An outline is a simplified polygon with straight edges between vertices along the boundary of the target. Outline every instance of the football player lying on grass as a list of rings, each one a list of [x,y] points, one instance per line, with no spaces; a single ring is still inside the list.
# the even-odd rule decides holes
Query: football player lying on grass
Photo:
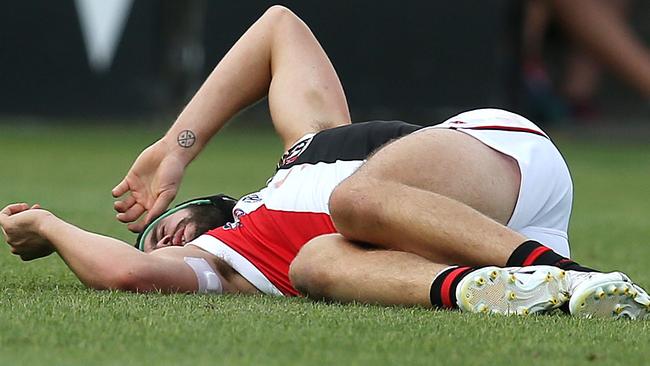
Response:
[[[333,66],[307,26],[288,9],[276,6],[268,10],[237,42],[212,73],[164,137],[143,152],[113,194],[124,197],[114,204],[121,222],[132,222],[148,211],[145,220],[129,227],[142,233],[136,248],[114,239],[80,230],[46,211],[23,204],[9,205],[0,216],[0,221],[13,252],[28,261],[57,251],[82,282],[93,288],[138,291],[263,293],[288,296],[302,294],[319,299],[423,306],[509,314],[544,313],[560,307],[577,316],[646,318],[650,301],[646,293],[620,272],[605,274],[582,266],[569,259],[567,231],[572,199],[572,184],[565,162],[547,135],[529,120],[504,110],[482,109],[460,114],[428,129],[402,122],[370,122],[350,124],[347,102]],[[237,112],[268,94],[273,125],[287,149],[266,187],[237,201],[222,195],[197,200],[165,212],[176,193],[187,165],[196,157],[214,134]]]
[[[301,252],[317,251],[316,255],[306,254],[307,261],[303,262],[300,253],[292,266],[291,277],[296,279],[296,286],[321,286],[305,293],[336,300],[397,305],[441,306],[472,312],[490,312],[508,314],[544,313],[564,305],[571,314],[583,317],[629,317],[634,319],[647,317],[648,295],[621,273],[602,274],[597,272],[565,271],[553,266],[538,265],[506,268],[491,266],[479,268],[441,266],[411,253],[367,248],[348,241],[337,233],[314,238]],[[97,289],[109,289],[139,292],[161,291],[167,293],[176,292],[266,294],[283,295],[263,274],[222,244],[203,235],[194,241],[221,255],[216,255],[190,243],[184,246],[170,246],[146,253],[116,239],[88,232],[67,223],[45,210],[24,203],[6,206],[0,213],[0,224],[13,253],[26,260],[44,257],[56,250],[69,267],[86,286]],[[312,264],[315,257],[327,262],[315,268],[295,269]],[[437,280],[447,271],[456,277],[446,276],[442,282]],[[309,276],[323,276],[308,284]],[[301,271],[307,272],[307,279],[301,279]],[[325,252],[319,250],[324,246],[330,247]]]

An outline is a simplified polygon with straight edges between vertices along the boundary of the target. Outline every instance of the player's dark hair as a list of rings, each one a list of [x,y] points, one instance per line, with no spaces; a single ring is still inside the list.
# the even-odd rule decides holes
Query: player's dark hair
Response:
[[[230,207],[210,205],[196,205],[188,207],[190,214],[188,221],[194,223],[196,230],[196,235],[197,237],[212,229],[222,226],[229,222],[233,221],[232,209],[235,203],[234,201]]]

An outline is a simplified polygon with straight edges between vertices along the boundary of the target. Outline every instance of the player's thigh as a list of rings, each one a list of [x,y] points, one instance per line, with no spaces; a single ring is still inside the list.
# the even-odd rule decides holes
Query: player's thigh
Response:
[[[513,158],[496,151],[474,138],[459,131],[442,129],[429,129],[407,136],[395,141],[376,152],[357,173],[360,180],[365,177],[396,182],[440,194],[464,203],[503,224],[507,223],[516,205],[520,183],[520,172],[517,162]]]

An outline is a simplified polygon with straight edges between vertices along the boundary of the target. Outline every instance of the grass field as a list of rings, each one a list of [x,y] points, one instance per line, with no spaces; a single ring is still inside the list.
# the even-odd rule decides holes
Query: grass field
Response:
[[[0,365],[177,365],[299,364],[446,365],[642,365],[650,358],[650,327],[648,322],[581,320],[559,315],[524,318],[474,315],[414,308],[385,308],[376,306],[324,304],[305,300],[264,297],[133,294],[93,291],[84,288],[56,255],[25,264],[2,247],[0,254]],[[68,125],[60,127],[0,125],[0,205],[18,201],[38,202],[58,215],[86,229],[133,241],[134,237],[114,219],[110,189],[118,182],[140,150],[159,136],[162,130],[122,125],[97,128]],[[650,285],[650,228],[648,224],[650,189],[650,146],[577,140],[560,136],[557,141],[571,168],[576,191],[571,233],[574,259],[604,269],[621,268],[642,284]],[[226,130],[190,168],[178,199],[221,191],[237,195],[258,189],[272,173],[281,147],[269,130],[247,127]]]

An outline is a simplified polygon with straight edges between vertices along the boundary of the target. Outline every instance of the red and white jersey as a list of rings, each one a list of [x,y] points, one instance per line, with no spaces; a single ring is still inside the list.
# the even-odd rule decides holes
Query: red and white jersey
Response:
[[[328,205],[329,197],[336,186],[360,167],[372,152],[392,140],[422,129],[423,127],[397,121],[374,121],[343,126],[304,136],[284,154],[278,165],[278,170],[262,190],[242,197],[233,210],[235,221],[224,226],[210,231],[189,243],[198,246],[224,260],[262,292],[277,295],[299,295],[288,278],[289,266],[303,245],[317,236],[337,232],[330,218]],[[549,145],[545,151],[555,149],[546,134],[525,118],[509,112],[491,109],[463,113],[431,128],[451,128],[472,134],[480,140],[502,152],[512,156],[520,162],[523,178],[528,176],[525,161],[532,152],[527,146]],[[513,229],[527,233],[530,221],[540,217],[529,213],[527,207],[538,201],[540,196],[527,197],[528,186],[523,186],[520,198],[526,205],[518,205],[518,210],[511,223]],[[540,231],[531,229],[531,239],[546,239],[537,236]],[[542,226],[546,234],[552,228],[547,219]],[[511,137],[511,131],[524,132],[520,139]],[[564,215],[559,225],[553,223],[561,232]],[[494,140],[503,138],[498,133],[508,133],[502,140]],[[558,164],[562,165],[563,161],[560,155]],[[563,216],[566,208],[560,208]]]
[[[420,129],[420,126],[397,121],[374,121],[343,126],[304,136],[285,153],[280,160],[277,171],[262,190],[242,197],[233,210],[234,222],[208,232],[190,243],[210,252],[223,259],[261,291],[272,294],[285,295],[299,295],[288,279],[289,266],[302,246],[311,239],[321,235],[336,232],[330,217],[328,205],[329,197],[336,186],[360,167],[370,154],[385,143]]]

